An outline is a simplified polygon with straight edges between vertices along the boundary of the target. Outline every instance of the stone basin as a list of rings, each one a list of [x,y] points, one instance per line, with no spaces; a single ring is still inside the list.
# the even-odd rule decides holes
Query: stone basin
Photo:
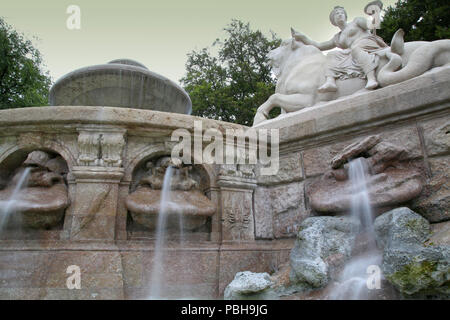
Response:
[[[419,175],[415,172],[404,170],[395,169],[371,176],[367,182],[367,188],[371,206],[378,208],[383,207],[387,207],[408,201],[416,197],[421,193],[423,185]],[[351,206],[353,191],[351,184],[348,180],[342,181],[337,181],[326,176],[324,179],[315,185],[310,197],[311,205],[314,209],[320,212],[341,212],[349,210]]]
[[[63,183],[59,184],[56,184],[50,187],[28,187],[20,191],[20,193],[10,206],[10,210],[21,215],[21,224],[26,227],[33,228],[49,228],[58,224],[61,220],[64,214],[64,212],[70,203],[67,193],[67,187]],[[8,188],[0,191],[0,207],[10,198],[13,188]]]
[[[51,106],[105,106],[141,109],[146,109],[185,114],[190,114],[192,105],[189,95],[179,86],[172,81],[156,73],[150,71],[140,63],[127,59],[113,60],[107,64],[96,65],[78,69],[65,75],[54,84],[50,91],[49,100]]]
[[[208,217],[212,216],[216,212],[216,208],[209,199],[198,190],[182,191],[184,190],[172,190],[170,194],[170,199],[167,205],[168,223],[168,227],[178,224],[179,215],[183,215],[183,225],[185,230],[194,230],[204,225]],[[158,215],[161,210],[161,190],[155,190],[145,186],[141,186],[127,197],[126,204],[134,221],[151,229],[155,229]]]

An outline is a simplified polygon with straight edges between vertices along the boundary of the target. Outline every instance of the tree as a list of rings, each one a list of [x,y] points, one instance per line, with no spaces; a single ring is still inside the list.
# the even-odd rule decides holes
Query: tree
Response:
[[[46,105],[48,104],[48,94],[51,83],[48,73],[41,70],[42,58],[40,52],[33,47],[32,43],[16,31],[0,17],[0,109]]]
[[[381,25],[381,29],[377,31],[377,35],[381,36],[386,42],[390,42],[395,32],[401,27],[405,32],[405,41],[431,41],[441,39],[450,38],[450,2],[447,0],[399,0],[394,7],[391,6],[386,9]]]
[[[218,56],[213,56],[207,48],[189,53],[186,65],[186,74],[180,81],[184,88],[190,95],[193,106],[193,115],[247,125],[251,125],[257,108],[274,92],[276,81],[271,75],[269,62],[266,56],[271,49],[280,45],[281,41],[273,32],[270,39],[265,36],[259,31],[252,31],[249,24],[233,19],[231,23],[224,28],[228,38],[222,41],[216,38],[212,46],[218,49]]]

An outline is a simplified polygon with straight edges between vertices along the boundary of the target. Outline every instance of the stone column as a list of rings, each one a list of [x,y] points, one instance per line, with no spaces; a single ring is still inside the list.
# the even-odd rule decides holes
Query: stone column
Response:
[[[220,187],[220,201],[221,211],[222,233],[222,241],[250,241],[255,239],[254,230],[253,192],[256,187],[256,179],[253,170],[250,166],[238,165],[224,165],[224,169],[220,172],[217,183]]]
[[[123,150],[125,143],[125,129],[96,126],[86,126],[79,129],[78,145],[79,149],[78,166],[73,167],[72,174],[76,184],[75,199],[71,214],[70,239],[83,240],[91,240],[95,239],[110,240],[115,240],[115,228],[119,194],[119,185],[124,174],[124,169],[122,168]]]

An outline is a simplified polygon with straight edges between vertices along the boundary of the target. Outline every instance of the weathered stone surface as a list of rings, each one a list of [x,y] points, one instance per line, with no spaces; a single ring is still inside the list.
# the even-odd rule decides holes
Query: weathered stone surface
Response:
[[[447,245],[426,245],[425,241],[430,237],[430,227],[428,222],[422,217],[407,208],[399,208],[388,212],[379,217],[375,221],[375,229],[377,236],[377,243],[384,248],[382,269],[385,276],[402,294],[418,296],[423,295],[436,295],[439,297],[449,297],[450,293],[450,287],[449,283],[450,273],[450,247]]]
[[[300,155],[298,152],[294,152],[287,155],[280,156],[279,163],[279,169],[276,175],[263,175],[259,174],[260,169],[258,166],[257,177],[257,181],[259,185],[272,185],[284,183],[288,183],[296,181],[300,181],[304,178],[301,166],[300,159]]]
[[[165,251],[162,263],[162,271],[160,275],[161,287],[161,297],[172,299],[189,298],[199,298],[212,297],[216,294],[217,264],[218,252],[202,250],[193,246],[193,248],[180,248],[180,247]],[[150,294],[152,285],[152,273],[154,266],[154,252],[150,251],[143,254],[143,270],[141,283],[137,288],[147,288],[147,296],[143,298],[148,298]]]
[[[407,295],[436,295],[440,297],[446,298],[450,297],[450,287],[449,283],[450,271],[450,248],[447,246],[426,247],[414,246],[412,247],[397,247],[386,250],[383,256],[383,265],[382,270],[387,279],[401,292]]]
[[[432,158],[428,160],[431,165],[432,177],[426,181],[423,192],[421,194],[418,198],[413,200],[410,205],[413,210],[420,214],[432,223],[450,220],[450,171],[449,160],[448,156],[443,158]]]
[[[404,203],[418,196],[422,190],[422,177],[420,171],[406,159],[411,158],[406,149],[385,141],[381,141],[378,136],[371,136],[357,143],[351,144],[333,158],[332,165],[335,169],[328,172],[319,180],[313,183],[308,189],[311,206],[316,211],[329,213],[347,211],[350,207],[354,192],[354,188],[349,178],[349,166],[348,161],[356,157],[362,160],[363,164],[367,169],[366,186],[371,205],[375,207],[384,207],[393,206],[399,203]]]
[[[66,161],[60,156],[58,156],[56,157],[51,159],[46,162],[45,166],[52,172],[54,172],[62,175],[63,174],[67,174],[69,171]]]
[[[420,124],[422,126],[425,143],[426,148],[428,156],[434,156],[449,153],[450,151],[450,121],[445,117],[443,118],[430,120]]]
[[[68,250],[45,250],[29,251],[25,250],[13,252],[0,251],[0,299],[19,299],[23,298],[34,299],[123,299],[123,286],[120,256],[119,252],[104,252]],[[81,289],[70,290],[67,286],[67,280],[71,275],[66,269],[72,265],[80,266]]]
[[[376,218],[374,224],[376,235],[377,246],[382,248],[399,245],[403,245],[421,243],[428,239],[430,232],[430,226],[427,220],[418,214],[406,207],[402,207],[387,212]]]
[[[385,172],[368,177],[367,186],[369,195],[370,203],[373,207],[386,207],[406,202],[418,196],[422,190],[422,178],[417,172],[406,170],[389,170]],[[353,193],[352,187],[348,181],[338,181],[330,175],[325,175],[318,183],[311,186],[309,190],[310,199],[310,203],[313,208],[320,212],[343,212],[349,210]]]
[[[330,161],[332,168],[337,168],[349,160],[348,159],[353,158],[359,154],[367,154],[368,151],[375,146],[371,154],[379,153],[379,157],[383,153],[394,146],[403,150],[398,158],[403,161],[415,159],[423,157],[422,153],[416,127],[414,126],[399,128],[394,130],[384,131],[376,135],[363,138],[355,138],[349,139],[345,142],[335,142],[324,146],[308,149],[303,152],[303,161],[305,169],[305,173],[307,177],[317,176],[330,170]],[[378,140],[383,142],[380,146],[376,147],[380,143],[376,143]],[[388,153],[392,154],[393,149]]]
[[[301,222],[307,215],[304,203],[303,183],[299,182],[295,182],[285,185],[276,186],[271,188],[263,187],[258,187],[255,191],[254,199],[255,213],[255,234],[257,238],[269,239],[274,238],[283,238],[295,236]]]
[[[75,201],[73,209],[70,213],[71,225],[70,234],[70,238],[79,240],[84,239],[114,239],[115,229],[115,219],[117,211],[118,183],[124,171],[119,168],[109,168],[99,167],[94,170],[88,169],[96,167],[78,167],[72,173],[76,174],[77,184],[75,197],[79,199],[83,199],[83,201]]]
[[[291,268],[290,279],[293,284],[303,284],[312,288],[317,288],[325,286],[329,280],[329,273],[327,260],[333,255],[338,254],[344,256],[344,260],[350,257],[355,237],[360,227],[360,222],[349,217],[309,217],[301,224],[296,243],[291,252],[290,260]]]
[[[46,167],[46,163],[50,160],[50,157],[48,153],[41,151],[34,151],[29,154],[27,158],[23,163],[24,166],[38,166],[44,168]]]
[[[403,127],[396,127],[393,129],[388,130],[384,130],[378,134],[384,143],[388,143],[395,146],[401,149],[405,151],[400,155],[399,159],[403,161],[406,160],[411,160],[416,159],[424,157],[423,156],[420,140],[418,132],[416,125],[415,124]]]
[[[225,288],[224,295],[224,300],[233,300],[254,299],[261,298],[264,294],[264,290],[268,289],[273,283],[268,273],[255,273],[247,271],[237,273],[235,277],[231,283]]]
[[[33,171],[31,172],[27,182],[27,187],[50,187],[58,183],[64,183],[63,177],[59,174],[42,170],[37,170],[39,171]]]
[[[222,208],[222,228],[223,240],[241,241],[242,240],[253,240],[255,236],[254,231],[254,218],[252,200],[252,190],[245,190],[222,188],[221,206]]]
[[[432,233],[430,238],[427,242],[427,244],[434,245],[445,245],[450,246],[450,221],[446,221],[448,222],[445,222],[433,224],[431,226]]]
[[[324,173],[330,169],[330,160],[334,157],[344,148],[349,144],[347,143],[351,143],[355,140],[353,139],[346,142],[340,142],[334,143],[324,146],[308,149],[303,152],[303,161],[305,169],[305,173],[306,177],[311,177],[319,175]]]
[[[257,273],[262,273],[266,272],[271,274],[279,269],[281,265],[288,263],[289,259],[289,254],[294,244],[293,238],[284,240],[260,241],[250,243],[238,243],[224,244],[221,246],[220,257],[219,290],[219,295],[223,295],[225,288],[234,278],[237,273],[247,269]]]
[[[168,215],[175,215],[177,219],[179,214],[185,216],[184,221],[186,229],[195,229],[205,223],[207,217],[211,216],[216,212],[216,208],[207,197],[203,195],[200,191],[196,190],[186,191],[177,190],[171,191],[170,202],[166,209]],[[143,225],[151,229],[155,229],[156,216],[161,212],[161,190],[153,190],[147,187],[141,187],[128,196],[126,201],[128,210],[129,209],[134,220]]]
[[[332,169],[337,169],[341,166],[349,161],[349,159],[355,158],[362,153],[366,152],[371,149],[381,141],[381,138],[378,136],[370,136],[362,140],[354,143],[346,147],[331,160],[331,165]]]

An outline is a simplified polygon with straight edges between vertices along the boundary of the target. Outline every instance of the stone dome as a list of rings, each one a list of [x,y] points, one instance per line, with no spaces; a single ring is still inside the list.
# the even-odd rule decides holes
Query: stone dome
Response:
[[[161,75],[150,71],[141,63],[128,59],[117,59],[106,64],[90,66],[73,71],[60,78],[51,88],[49,98],[50,105],[57,106],[105,106],[153,110],[186,114],[190,114],[192,105],[189,95],[177,84]]]

